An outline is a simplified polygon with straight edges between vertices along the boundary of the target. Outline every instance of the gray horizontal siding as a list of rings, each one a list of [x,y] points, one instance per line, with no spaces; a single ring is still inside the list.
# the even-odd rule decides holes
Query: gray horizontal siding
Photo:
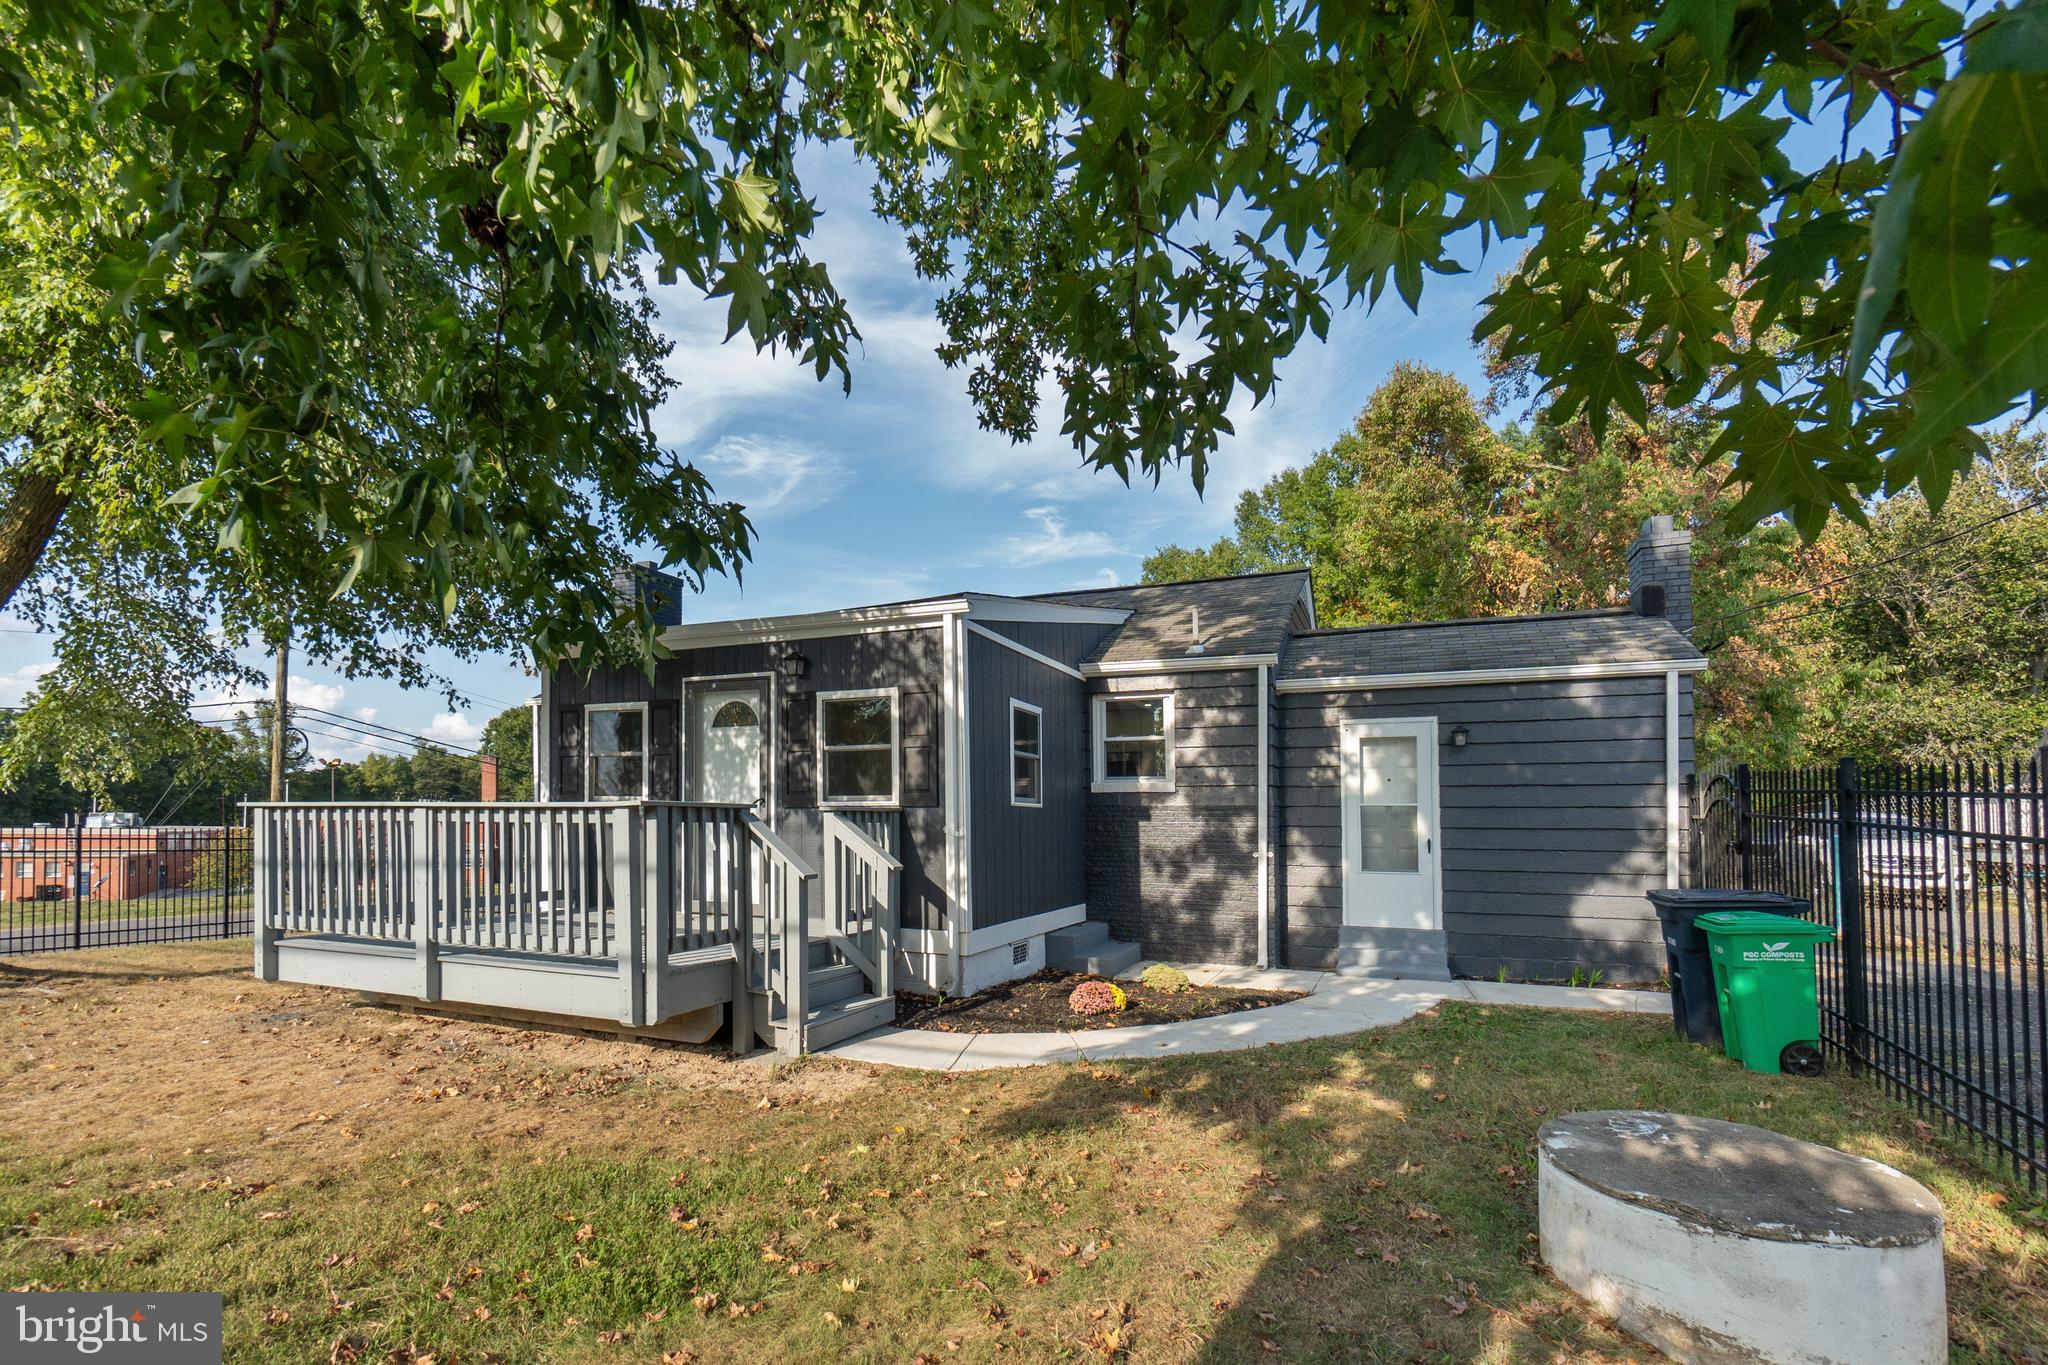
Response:
[[[1453,970],[1461,975],[1568,976],[1574,966],[1600,970],[1611,980],[1637,980],[1661,966],[1654,919],[1643,893],[1665,883],[1665,697],[1662,677],[1557,683],[1391,689],[1370,692],[1290,693],[1280,695],[1279,880],[1281,934],[1289,966],[1328,965],[1342,924],[1342,800],[1338,751],[1341,724],[1350,719],[1436,717],[1442,737],[1464,725],[1467,744],[1438,746],[1444,924]],[[1681,753],[1691,762],[1690,688],[1681,691]]]

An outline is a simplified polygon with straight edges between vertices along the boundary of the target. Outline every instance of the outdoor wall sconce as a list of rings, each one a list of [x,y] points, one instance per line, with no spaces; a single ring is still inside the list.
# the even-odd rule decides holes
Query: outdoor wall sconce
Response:
[[[1453,727],[1448,733],[1448,740],[1452,748],[1459,749],[1466,747],[1469,739],[1469,730],[1464,724]]]
[[[791,680],[798,680],[804,677],[808,668],[808,659],[796,649],[793,648],[778,661],[778,668],[782,676]]]

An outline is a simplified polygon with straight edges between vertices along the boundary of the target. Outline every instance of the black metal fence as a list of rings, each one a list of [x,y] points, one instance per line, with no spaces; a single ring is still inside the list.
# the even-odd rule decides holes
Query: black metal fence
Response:
[[[2044,1103],[2044,1069],[2048,1069],[2048,976],[2043,895],[2048,892],[2048,753],[2025,761],[1865,768],[1850,759],[1828,768],[1765,770],[1743,766],[1703,775],[1696,794],[1693,853],[1696,884],[1769,890],[1809,899],[1813,918],[1834,925],[1838,938],[1821,951],[1819,987],[1824,1041],[1844,1060],[1994,1145],[2034,1189],[2048,1176],[2048,1103]]]
[[[236,937],[251,933],[252,847],[248,829],[226,814],[218,824],[166,826],[122,825],[83,815],[58,823],[0,828],[0,957],[100,946]]]

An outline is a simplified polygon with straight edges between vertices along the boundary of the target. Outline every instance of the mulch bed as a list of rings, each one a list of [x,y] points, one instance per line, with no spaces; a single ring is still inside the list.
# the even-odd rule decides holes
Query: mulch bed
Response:
[[[1066,1000],[1078,984],[1094,977],[1049,968],[1033,976],[995,986],[974,996],[950,999],[898,992],[896,1026],[957,1033],[993,1033],[1102,1030],[1146,1024],[1175,1022],[1271,1006],[1302,998],[1302,992],[1197,986],[1180,993],[1163,993],[1129,981],[1118,982],[1128,996],[1126,1010],[1091,1016],[1075,1015]]]

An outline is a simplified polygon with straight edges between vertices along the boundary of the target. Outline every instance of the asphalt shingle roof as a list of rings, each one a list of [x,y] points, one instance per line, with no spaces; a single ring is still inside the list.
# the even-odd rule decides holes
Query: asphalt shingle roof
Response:
[[[1205,656],[1278,654],[1286,643],[1295,603],[1301,599],[1308,577],[1306,570],[1285,570],[1271,573],[1177,583],[1038,594],[1038,600],[1081,606],[1118,608],[1132,612],[1130,619],[1108,636],[1087,663],[1114,663],[1183,658],[1194,643],[1194,613],[1198,610]]]
[[[1702,660],[1704,656],[1664,618],[1645,618],[1625,609],[1318,631],[1295,636],[1281,661],[1282,679],[1559,666],[1587,663],[1637,663]]]

